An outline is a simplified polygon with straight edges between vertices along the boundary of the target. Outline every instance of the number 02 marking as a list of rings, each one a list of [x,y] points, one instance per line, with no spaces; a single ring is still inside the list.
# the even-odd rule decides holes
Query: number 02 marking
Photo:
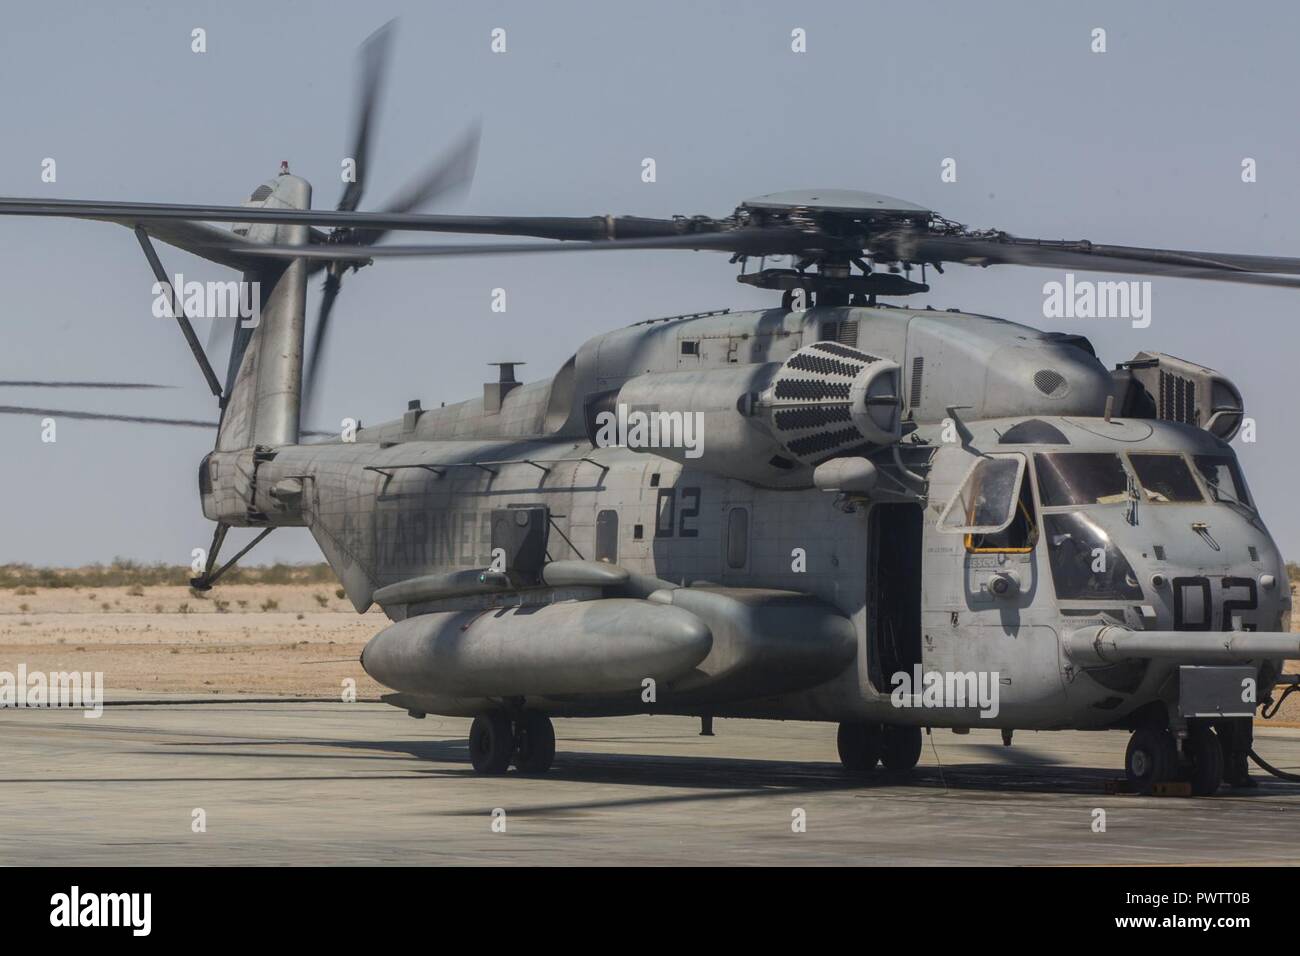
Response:
[[[700,487],[685,487],[680,489],[670,488],[661,488],[658,493],[656,504],[655,538],[679,537],[688,538],[699,537],[699,528],[688,524],[688,520],[694,521],[700,513],[701,491]],[[680,509],[677,501],[679,494],[681,501]]]

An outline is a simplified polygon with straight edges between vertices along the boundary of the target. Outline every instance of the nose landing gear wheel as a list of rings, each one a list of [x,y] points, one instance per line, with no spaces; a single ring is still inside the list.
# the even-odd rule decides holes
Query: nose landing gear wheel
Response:
[[[873,770],[879,759],[882,742],[882,729],[880,724],[860,723],[840,723],[837,735],[837,746],[842,765],[846,771],[856,774],[863,774]]]
[[[514,747],[514,735],[509,717],[500,711],[477,717],[472,722],[469,740],[469,747],[472,765],[476,772],[487,775],[499,775],[507,770]]]
[[[1167,730],[1143,726],[1133,733],[1127,748],[1125,760],[1125,771],[1128,782],[1140,793],[1150,794],[1156,783],[1171,780],[1177,768],[1177,756],[1173,738]]]
[[[517,746],[514,757],[514,764],[522,774],[544,774],[550,769],[555,753],[555,736],[552,722],[547,716],[529,712],[517,724]]]
[[[1211,728],[1203,726],[1191,728],[1184,750],[1190,760],[1190,771],[1188,777],[1194,795],[1207,796],[1215,794],[1223,781],[1224,765],[1222,748],[1218,737]]]
[[[917,764],[922,748],[922,729],[917,726],[885,725],[883,732],[881,759],[883,766],[892,771],[912,770]]]

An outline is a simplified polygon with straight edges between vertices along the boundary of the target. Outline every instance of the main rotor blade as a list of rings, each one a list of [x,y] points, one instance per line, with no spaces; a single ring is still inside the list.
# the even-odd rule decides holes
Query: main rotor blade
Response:
[[[383,85],[383,80],[396,21],[391,20],[373,33],[363,44],[360,50],[360,76],[357,111],[354,117],[351,158],[355,165],[355,179],[348,183],[338,204],[338,210],[352,211],[357,208],[364,192],[369,170],[370,140],[376,105]]]
[[[873,238],[869,249],[877,259],[933,263],[953,262],[979,266],[1009,264],[1033,267],[1123,273],[1285,287],[1300,287],[1300,280],[1286,277],[1300,274],[1300,258],[1230,254],[1095,244],[1085,241],[1061,241],[1026,239],[1008,236],[947,236],[899,230]]]
[[[933,263],[959,262],[975,265],[1007,264],[1179,277],[1290,287],[1294,283],[1266,277],[1270,274],[1300,275],[1300,258],[1100,245],[1087,242],[1045,241],[998,235],[947,235],[921,230],[894,230],[865,237],[861,242],[829,236],[816,230],[733,227],[730,220],[695,218],[689,220],[630,217],[512,217],[437,215],[403,212],[360,212],[14,198],[0,198],[0,215],[57,216],[103,219],[130,225],[141,221],[174,219],[206,221],[296,223],[319,226],[350,226],[357,230],[398,230],[522,236],[589,243],[577,249],[634,248],[632,240],[665,239],[665,243],[640,248],[724,249],[748,255],[781,255],[821,249],[844,251],[859,245],[878,260]],[[399,251],[389,252],[322,243],[301,249],[302,258],[329,260],[367,259],[373,256],[493,254],[490,248],[446,247],[448,251]],[[216,241],[204,247],[212,254],[293,258],[284,248]],[[529,252],[521,246],[502,247],[501,255]]]
[[[0,415],[34,416],[92,421],[214,429],[218,428],[218,423],[210,421],[91,412],[76,410],[0,405]],[[338,432],[304,430],[299,433],[304,437],[337,437]]]
[[[679,220],[632,217],[517,217],[442,215],[414,213],[276,209],[210,205],[112,202],[0,197],[0,215],[46,216],[100,219],[131,225],[148,220],[194,220],[202,222],[235,222],[349,226],[361,229],[377,229],[530,236],[540,238],[586,241],[680,235],[685,231]],[[696,233],[719,231],[724,224],[716,220],[691,220]],[[226,243],[243,255],[258,249],[258,243]]]
[[[652,250],[690,250],[736,252],[752,255],[778,255],[824,248],[829,244],[823,239],[792,230],[752,229],[737,229],[723,232],[590,242],[445,244],[437,245],[327,245],[319,246],[267,245],[259,247],[258,254],[268,258],[285,259],[332,260],[342,262],[363,261],[373,258],[464,257],[561,252],[574,253],[603,251]]]
[[[4,405],[0,407],[0,414],[37,416],[80,420],[105,421],[215,429],[218,423],[209,421],[165,418],[161,417],[124,415],[73,410],[66,410]]]
[[[129,390],[156,389],[171,389],[177,386],[146,383],[99,382],[79,381],[23,380],[0,380],[0,387],[41,388],[98,389]]]

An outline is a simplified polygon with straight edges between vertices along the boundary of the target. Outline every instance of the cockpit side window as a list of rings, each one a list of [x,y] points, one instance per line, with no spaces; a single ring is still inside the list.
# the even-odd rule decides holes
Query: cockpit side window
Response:
[[[1192,460],[1208,488],[1212,499],[1217,502],[1224,500],[1228,497],[1252,508],[1238,464],[1232,457],[1219,455],[1196,455]]]
[[[1045,507],[1122,503],[1128,499],[1128,476],[1118,455],[1111,453],[1060,452],[1034,454],[1041,503]]]
[[[1190,469],[1181,455],[1171,454],[1131,453],[1129,458],[1143,490],[1147,501],[1157,503],[1202,502],[1203,498]]]

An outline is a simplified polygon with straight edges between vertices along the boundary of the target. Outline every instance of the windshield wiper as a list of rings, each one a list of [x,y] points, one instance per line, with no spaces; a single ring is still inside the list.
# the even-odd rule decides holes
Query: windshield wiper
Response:
[[[1215,502],[1225,503],[1242,514],[1255,526],[1261,530],[1265,530],[1254,509],[1223,488],[1219,481],[1203,473],[1202,474],[1210,488]]]

